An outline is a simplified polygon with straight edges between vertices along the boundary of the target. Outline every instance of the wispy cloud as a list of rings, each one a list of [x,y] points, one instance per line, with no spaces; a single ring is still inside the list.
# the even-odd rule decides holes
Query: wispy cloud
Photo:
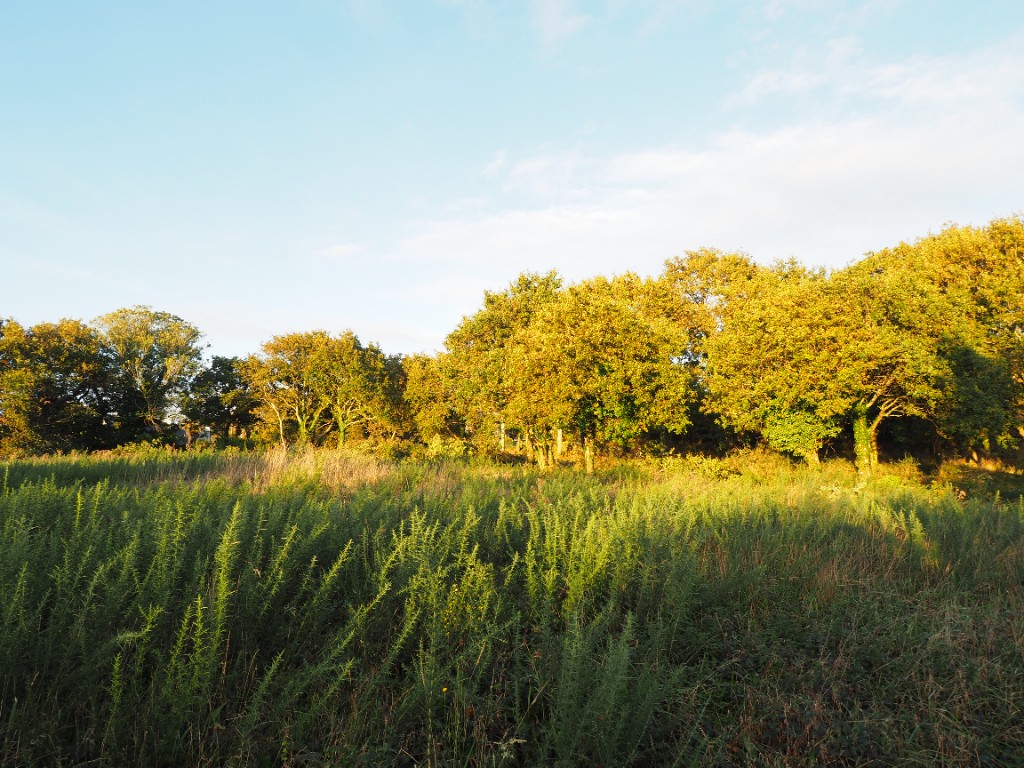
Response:
[[[577,11],[574,0],[531,0],[531,13],[534,26],[539,33],[546,50],[553,51],[564,41],[582,29],[592,18]]]
[[[815,47],[801,46],[793,52],[788,66],[763,69],[754,73],[740,90],[726,99],[726,105],[732,107],[749,107],[767,98],[775,96],[801,96],[829,87],[840,87],[863,78],[863,62],[856,61],[859,53],[856,37],[842,37],[833,39]]]
[[[876,21],[902,5],[906,5],[907,0],[766,0],[761,5],[759,10],[761,18],[770,24],[775,24],[796,16],[814,15],[826,20],[827,25],[834,30],[855,28],[865,23]]]
[[[346,242],[332,245],[326,248],[318,250],[314,254],[317,260],[334,264],[341,264],[350,262],[353,258],[361,254],[363,250],[362,246],[357,243]]]
[[[1021,203],[1017,183],[1024,171],[1024,55],[1017,46],[1008,45],[975,55],[912,60],[875,66],[856,78],[840,67],[825,79],[838,100],[851,93],[873,98],[869,109],[850,114],[830,112],[766,129],[734,128],[697,143],[655,146],[604,156],[575,148],[521,157],[507,156],[495,176],[497,205],[487,210],[425,221],[396,248],[402,259],[422,263],[441,254],[474,280],[499,288],[521,271],[558,268],[571,278],[630,270],[657,272],[665,258],[705,245],[744,250],[763,261],[794,256],[807,262],[838,267],[860,257],[865,252],[925,234],[951,220],[981,224],[996,216],[1013,214]]]
[[[795,50],[788,66],[761,70],[753,74],[740,91],[727,100],[729,106],[740,108],[749,107],[766,99],[812,95],[825,104],[857,99],[876,102],[878,107],[888,103],[904,108],[938,108],[955,113],[969,111],[974,104],[999,105],[1019,99],[1024,92],[1024,57],[1020,53],[1023,38],[1019,35],[999,45],[961,56],[918,56],[905,60],[878,62],[867,59],[854,37],[834,38],[815,48],[805,46]]]
[[[504,169],[507,159],[507,152],[504,148],[497,151],[491,161],[483,168],[483,175],[490,178],[495,176]]]

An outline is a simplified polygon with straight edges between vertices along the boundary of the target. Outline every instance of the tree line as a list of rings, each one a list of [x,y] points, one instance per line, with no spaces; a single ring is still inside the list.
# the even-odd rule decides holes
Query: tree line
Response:
[[[332,445],[362,443],[393,454],[413,450],[515,454],[544,466],[569,459],[591,467],[595,454],[718,450],[757,442],[813,463],[826,452],[851,455],[863,473],[878,463],[880,441],[893,452],[948,456],[985,452],[1018,455],[1024,440],[1024,219],[1015,216],[980,227],[957,227],[873,253],[841,270],[810,269],[792,261],[760,266],[744,254],[702,249],[668,261],[655,278],[627,273],[567,284],[555,273],[522,275],[504,291],[485,293],[482,307],[459,324],[436,355],[389,355],[351,333],[306,332],[275,336],[250,357],[205,359],[201,332],[183,319],[142,306],[118,310],[88,323],[68,319],[25,328],[10,318],[0,324],[0,454],[95,450],[144,441],[192,441],[196,435],[261,443]]]

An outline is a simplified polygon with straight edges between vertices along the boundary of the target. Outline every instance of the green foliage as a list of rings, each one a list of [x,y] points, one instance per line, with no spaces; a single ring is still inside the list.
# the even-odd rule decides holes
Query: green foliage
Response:
[[[330,403],[317,389],[317,358],[323,348],[330,343],[330,336],[322,331],[276,336],[262,346],[262,355],[249,357],[242,364],[241,371],[244,379],[259,401],[258,416],[276,435],[283,446],[292,441],[302,444],[319,442],[326,433]]]
[[[42,323],[27,329],[12,321],[0,326],[0,453],[21,451],[46,452],[83,450],[110,446],[113,437],[107,416],[114,375],[104,358],[99,335],[85,324],[72,320],[63,320],[58,323]]]
[[[214,355],[209,365],[205,367],[192,379],[182,405],[182,414],[191,428],[210,427],[215,435],[223,440],[252,428],[256,420],[254,411],[257,403],[241,373],[242,360]]]
[[[707,407],[719,413],[724,422],[736,430],[759,432],[771,447],[815,462],[824,442],[840,433],[839,421],[851,408],[851,395],[842,389],[838,369],[845,357],[842,347],[850,336],[841,328],[844,309],[835,305],[823,273],[806,271],[790,261],[769,269],[757,267],[737,256],[697,254],[699,269],[705,274],[703,292],[713,296],[714,326],[705,340]],[[678,262],[674,268],[688,274],[697,269]]]
[[[554,271],[543,275],[524,273],[503,293],[485,292],[483,309],[464,320],[445,340],[445,351],[438,362],[443,396],[440,402],[447,403],[462,423],[461,431],[485,452],[492,452],[499,448],[508,414],[510,398],[517,394],[511,379],[515,363],[510,358],[509,348],[541,309],[557,299],[563,283]]]
[[[407,356],[402,359],[405,382],[403,397],[414,422],[419,437],[430,444],[437,438],[446,439],[457,438],[463,434],[462,424],[451,395],[451,388],[454,382],[447,379],[441,365],[441,358],[420,354]]]
[[[321,445],[332,433],[339,447],[354,437],[353,430],[360,429],[383,440],[394,440],[404,433],[408,417],[402,395],[406,378],[400,358],[385,356],[376,345],[363,346],[351,331],[333,337],[322,330],[275,337],[263,345],[262,355],[249,357],[240,367],[243,378],[260,403],[256,411],[270,432],[274,432],[282,445],[290,443]]]
[[[163,432],[167,422],[177,408],[189,382],[200,371],[202,353],[201,334],[196,327],[176,316],[142,306],[117,310],[96,319],[94,325],[100,334],[103,354],[112,372],[113,382],[108,394],[112,417],[116,423],[120,441],[128,441]]]
[[[236,444],[353,445],[393,459],[415,452],[451,456],[448,447],[464,446],[474,454],[536,463],[543,468],[594,465],[628,456],[722,451],[758,443],[814,463],[825,448],[835,455],[854,454],[857,469],[866,477],[879,466],[879,439],[891,455],[1020,459],[1024,448],[1024,219],[995,220],[985,228],[951,226],[934,235],[880,251],[831,274],[789,261],[764,268],[744,255],[702,249],[668,261],[657,279],[627,274],[564,285],[557,273],[523,274],[503,292],[485,292],[482,309],[462,320],[438,355],[391,356],[348,331],[337,335],[316,331],[275,336],[245,361],[216,357],[203,366],[199,331],[181,318],[139,306],[102,315],[91,327],[72,319],[25,328],[12,320],[0,321],[0,454],[8,456],[102,449],[152,442],[192,445],[194,434],[211,432],[221,441],[245,434]]]
[[[425,458],[432,459],[454,460],[466,457],[469,453],[467,444],[462,440],[455,438],[446,438],[436,434],[428,441],[424,454]]]
[[[795,410],[778,413],[771,413],[765,418],[763,432],[766,441],[772,448],[805,459],[811,463],[817,463],[820,447],[829,439],[839,434],[840,429],[836,421],[825,421],[812,412]]]
[[[1024,500],[937,485],[891,474],[861,485],[843,462],[808,470],[768,454],[749,453],[718,460],[679,459],[588,475],[480,463],[372,464],[340,453],[180,454],[152,452],[131,457],[19,461],[0,466],[0,757],[0,765],[366,764],[381,765],[738,765],[969,764],[982,753],[995,765],[1012,765],[1024,749],[1024,660],[1017,641],[1024,598]],[[998,489],[1011,489],[1003,471]]]
[[[836,436],[843,425],[851,425],[858,467],[866,474],[878,463],[878,427],[887,419],[913,415],[931,424],[956,451],[1004,446],[1021,422],[1021,346],[1024,333],[1024,223],[1015,219],[994,222],[986,229],[952,227],[920,241],[876,253],[833,275],[809,271],[792,262],[761,269],[740,256],[701,251],[667,264],[666,274],[684,295],[705,311],[703,351],[706,356],[707,405],[731,428],[758,432],[771,446],[812,460],[825,441]]]
[[[553,273],[546,276],[524,275],[505,294],[487,294],[484,308],[461,325],[448,339],[435,373],[419,362],[413,399],[427,407],[429,428],[439,435],[455,414],[461,418],[465,432],[484,452],[502,450],[513,435],[523,442],[528,457],[550,466],[574,440],[578,449],[613,446],[627,451],[654,428],[680,433],[689,425],[690,404],[694,401],[693,372],[685,362],[690,339],[681,323],[679,299],[665,281],[645,280],[629,274],[611,280],[597,278],[564,288]],[[429,381],[442,396],[432,398],[423,394]]]
[[[383,438],[394,438],[403,432],[405,416],[402,394],[404,386],[404,372],[399,358],[386,356],[375,344],[363,346],[352,332],[346,332],[327,341],[313,360],[315,389],[321,401],[327,403],[339,447],[344,445],[354,428],[360,427]]]
[[[694,396],[692,372],[682,362],[689,339],[673,319],[674,297],[665,290],[664,284],[627,275],[611,280],[597,278],[568,287],[538,312],[531,323],[510,342],[512,392],[508,410],[512,420],[539,435],[546,429],[563,428],[572,434],[595,439],[599,445],[613,444],[626,449],[647,429],[656,425],[680,433],[688,426],[688,407]]]

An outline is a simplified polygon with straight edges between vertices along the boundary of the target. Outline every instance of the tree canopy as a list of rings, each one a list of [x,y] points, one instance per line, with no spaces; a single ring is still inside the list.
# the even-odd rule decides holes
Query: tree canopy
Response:
[[[356,428],[379,437],[393,437],[402,431],[406,417],[402,395],[403,374],[400,358],[386,356],[376,345],[363,346],[351,330],[334,337],[324,331],[279,335],[263,345],[262,354],[249,357],[241,366],[242,375],[259,402],[256,413],[281,443],[322,444],[333,434],[338,445],[346,444]]]
[[[901,450],[928,450],[948,455],[1022,451],[1024,439],[1024,219],[996,219],[984,227],[956,227],[878,251],[832,273],[790,261],[762,266],[744,254],[702,249],[668,260],[659,276],[598,276],[569,285],[556,273],[523,273],[503,291],[485,292],[481,309],[463,318],[436,355],[391,356],[347,330],[336,335],[322,330],[276,335],[248,358],[203,358],[202,333],[180,317],[141,306],[116,310],[88,324],[68,319],[26,328],[13,319],[0,321],[0,452],[92,450],[139,440],[175,440],[203,429],[225,441],[241,437],[284,444],[406,446],[437,439],[484,453],[518,452],[543,465],[568,459],[589,464],[594,454],[681,451],[727,446],[728,442],[756,441],[812,463],[826,450],[852,456],[865,474],[878,463],[881,440],[900,433]]]
[[[160,433],[177,408],[191,378],[199,372],[202,358],[201,333],[196,327],[176,316],[142,306],[118,310],[100,317],[94,323],[102,342],[102,351],[113,377],[110,395],[112,411],[119,430],[131,440],[147,433]]]
[[[4,322],[0,339],[0,446],[42,453],[100,448],[111,446],[114,436],[109,418],[113,374],[103,353],[101,337],[93,328],[79,321],[66,319],[55,323],[41,323],[28,329],[13,321]]]

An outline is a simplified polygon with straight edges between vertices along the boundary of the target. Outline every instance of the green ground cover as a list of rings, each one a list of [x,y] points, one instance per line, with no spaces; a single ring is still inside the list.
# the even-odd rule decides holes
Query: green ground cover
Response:
[[[861,485],[843,462],[808,470],[764,455],[630,464],[588,475],[481,463],[386,463],[353,454],[322,452],[314,454],[165,454],[19,461],[0,466],[0,765],[214,765],[579,766],[1020,765],[1024,745],[1024,477],[1003,471],[988,485],[976,472],[960,487],[954,474],[929,484],[906,467]]]

